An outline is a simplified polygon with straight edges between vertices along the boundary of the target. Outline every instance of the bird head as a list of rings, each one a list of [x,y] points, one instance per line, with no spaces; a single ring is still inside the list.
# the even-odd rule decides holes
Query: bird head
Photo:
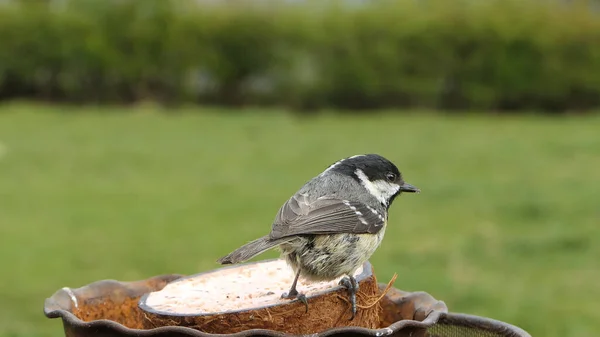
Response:
[[[412,193],[419,193],[420,189],[404,181],[401,173],[395,165],[387,159],[377,154],[366,154],[362,155],[357,155],[342,159],[329,166],[323,173],[332,172],[340,173],[351,177],[361,184],[368,192],[385,206],[389,207],[396,196],[403,192]]]

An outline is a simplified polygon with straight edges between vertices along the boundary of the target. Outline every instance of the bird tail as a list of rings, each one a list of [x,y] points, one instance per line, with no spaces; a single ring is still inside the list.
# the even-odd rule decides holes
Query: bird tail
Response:
[[[283,238],[271,240],[268,235],[248,243],[216,261],[221,264],[234,264],[246,261],[273,247],[291,239],[289,238]]]

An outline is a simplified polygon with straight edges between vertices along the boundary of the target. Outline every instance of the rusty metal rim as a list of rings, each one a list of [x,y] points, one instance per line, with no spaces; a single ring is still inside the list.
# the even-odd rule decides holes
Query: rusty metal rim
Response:
[[[509,332],[511,337],[531,337],[531,335],[524,330],[514,325],[501,321],[489,318],[467,314],[461,313],[440,313],[439,318],[436,323],[439,325],[446,325],[470,327],[480,329],[484,328],[485,329],[492,332],[503,333]]]

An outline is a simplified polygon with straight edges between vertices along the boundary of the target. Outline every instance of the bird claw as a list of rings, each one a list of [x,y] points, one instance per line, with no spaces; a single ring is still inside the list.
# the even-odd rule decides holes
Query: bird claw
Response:
[[[354,277],[350,276],[346,276],[339,281],[339,285],[343,286],[347,288],[349,293],[349,298],[352,308],[352,315],[350,319],[351,322],[355,317],[357,311],[356,296],[357,293],[359,289],[359,284]]]
[[[289,300],[297,299],[302,302],[305,306],[305,313],[308,313],[308,304],[307,297],[303,294],[299,293],[294,289],[295,290],[289,292],[285,292],[281,295],[281,299],[291,299]]]

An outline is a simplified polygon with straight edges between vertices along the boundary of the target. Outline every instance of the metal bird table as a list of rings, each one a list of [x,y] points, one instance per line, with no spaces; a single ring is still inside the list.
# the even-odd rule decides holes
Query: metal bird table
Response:
[[[450,312],[444,302],[437,300],[425,292],[408,292],[397,289],[388,284],[377,282],[372,266],[367,261],[356,276],[361,285],[358,300],[360,309],[355,319],[349,320],[346,289],[332,282],[305,286],[310,309],[305,313],[304,305],[297,300],[280,300],[274,291],[264,291],[288,280],[279,280],[275,275],[287,275],[280,268],[280,260],[269,260],[223,268],[192,276],[174,275],[162,275],[135,282],[121,282],[113,280],[101,280],[79,288],[62,288],[45,300],[44,311],[47,318],[61,318],[66,337],[144,336],[166,337],[170,336],[205,337],[218,335],[236,337],[266,336],[279,337],[306,335],[317,337],[349,336],[472,337],[531,337],[527,332],[510,324],[487,318]],[[262,275],[267,271],[268,279],[256,279],[257,275]],[[245,285],[237,290],[231,286],[240,282]]]

